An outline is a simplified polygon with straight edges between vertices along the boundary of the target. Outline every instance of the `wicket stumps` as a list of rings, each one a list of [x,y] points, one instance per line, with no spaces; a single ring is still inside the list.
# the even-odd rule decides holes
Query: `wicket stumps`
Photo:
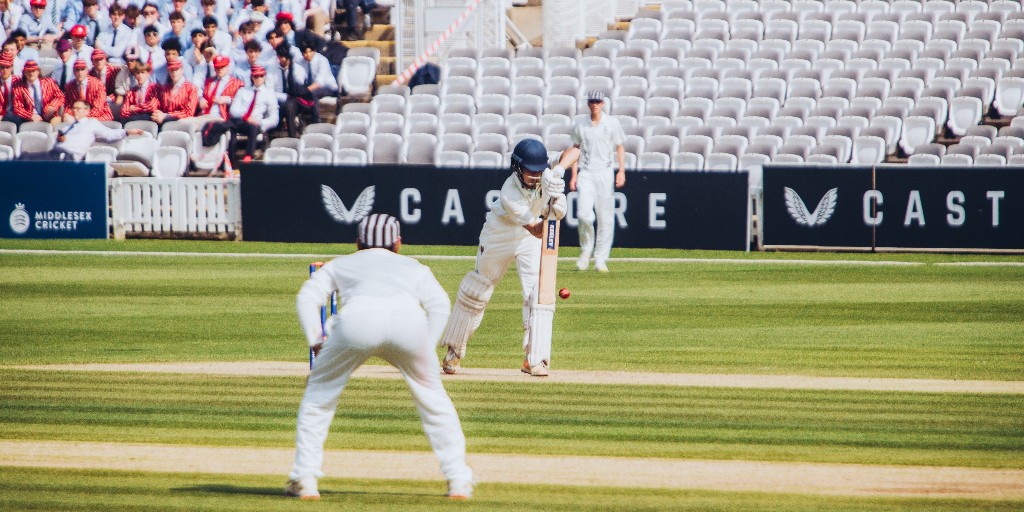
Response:
[[[321,331],[321,339],[325,341],[327,337],[326,326],[329,316],[337,315],[338,295],[337,291],[333,291],[328,298],[327,302],[320,307]],[[320,269],[324,264],[323,262],[314,262],[309,265],[309,274],[311,275],[316,271]],[[315,355],[312,348],[309,349],[309,361],[310,369],[312,369],[315,361]]]

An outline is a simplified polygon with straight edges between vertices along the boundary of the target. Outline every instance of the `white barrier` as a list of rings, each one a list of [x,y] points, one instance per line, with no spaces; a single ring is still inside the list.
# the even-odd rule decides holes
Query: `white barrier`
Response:
[[[116,178],[109,180],[110,225],[115,239],[123,239],[128,235],[164,237],[201,238],[211,237],[235,239],[241,239],[240,179],[236,178]]]

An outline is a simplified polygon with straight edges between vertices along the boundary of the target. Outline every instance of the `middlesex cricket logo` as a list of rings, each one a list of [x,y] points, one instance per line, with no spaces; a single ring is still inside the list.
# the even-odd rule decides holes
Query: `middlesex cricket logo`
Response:
[[[829,220],[834,213],[838,197],[838,188],[834,188],[828,191],[819,202],[813,212],[809,212],[804,202],[795,190],[784,186],[785,196],[785,203],[788,211],[792,218],[800,225],[811,227],[823,225]]]
[[[9,217],[9,222],[12,232],[19,235],[27,232],[31,223],[31,219],[25,208],[25,205],[18,202]]]
[[[357,198],[351,210],[348,209],[335,191],[330,187],[326,185],[321,185],[321,193],[324,206],[326,210],[334,220],[340,223],[351,224],[357,223],[369,214],[372,210],[375,197],[375,186],[370,186],[363,190]]]

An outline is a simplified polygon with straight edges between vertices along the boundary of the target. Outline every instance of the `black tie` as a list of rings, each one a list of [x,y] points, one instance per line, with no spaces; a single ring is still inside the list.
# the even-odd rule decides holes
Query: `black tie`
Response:
[[[112,47],[116,47],[116,41],[118,29],[117,31],[116,27],[113,31],[112,41],[111,45]]]
[[[61,137],[65,136],[77,125],[78,121],[77,118],[69,127],[61,132]]]

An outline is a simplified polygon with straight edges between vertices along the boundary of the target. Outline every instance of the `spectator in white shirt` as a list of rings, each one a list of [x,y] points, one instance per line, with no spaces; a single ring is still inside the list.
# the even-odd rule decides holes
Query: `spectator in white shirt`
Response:
[[[278,103],[273,91],[266,87],[266,71],[262,66],[254,65],[251,71],[251,87],[244,87],[236,93],[229,108],[231,131],[230,154],[235,154],[236,140],[238,132],[247,136],[247,143],[245,155],[242,162],[251,162],[255,150],[258,136],[276,127],[279,122],[279,112]]]
[[[89,62],[94,48],[90,45],[86,43],[89,33],[88,27],[79,24],[72,27],[68,32],[70,36],[72,51],[71,61],[83,60]]]
[[[316,51],[312,44],[308,43],[304,43],[300,48],[303,56],[303,66],[307,73],[308,86],[316,99],[330,95],[335,95],[338,91],[338,84],[335,75],[332,73],[329,61],[321,54]]]
[[[99,120],[87,117],[92,107],[85,101],[79,100],[74,102],[72,109],[75,121],[69,126],[60,130],[57,134],[57,143],[52,150],[46,153],[24,155],[22,159],[43,160],[65,160],[82,161],[88,151],[97,141],[106,142],[116,142],[125,138],[130,135],[144,135],[144,131],[140,129],[113,129],[106,126]]]
[[[28,45],[27,35],[24,30],[17,28],[8,36],[8,41],[13,40],[17,46],[16,51],[16,60],[20,60],[22,64],[29,60],[34,60],[38,62],[39,58],[39,51],[34,47]],[[16,61],[16,72],[20,72],[20,67]]]
[[[0,35],[5,39],[19,26],[19,22],[23,12],[22,7],[16,3],[11,3],[10,0],[0,0]]]
[[[85,43],[91,47],[95,47],[95,40],[98,35],[109,28],[109,20],[104,18],[99,8],[98,0],[83,0],[83,11],[81,15],[77,20],[77,24],[85,27],[87,31],[85,38]]]
[[[133,30],[124,23],[126,15],[124,8],[115,2],[108,10],[110,26],[103,31],[96,39],[96,46],[105,51],[108,56],[110,62],[114,64],[123,64],[126,62],[122,58],[129,46],[134,45]]]
[[[187,28],[184,16],[181,12],[175,11],[170,14],[170,30],[163,35],[162,43],[175,38],[179,43],[183,51],[191,50],[192,45],[191,34]]]
[[[52,17],[46,16],[47,0],[30,0],[30,12],[20,17],[19,28],[23,30],[26,35],[28,43],[36,45],[42,44],[49,48],[58,35],[58,28],[53,24]]]
[[[153,25],[148,25],[143,30],[145,43],[140,48],[140,60],[155,69],[166,64],[166,59],[164,51],[160,45],[161,39],[159,29]]]
[[[169,29],[161,20],[159,9],[155,4],[147,3],[142,8],[142,17],[138,24],[144,29],[137,35],[138,44],[145,46],[151,44],[146,40],[147,30],[151,27],[155,27],[158,33],[157,44],[162,40],[163,36]]]
[[[232,44],[231,36],[226,32],[219,30],[219,23],[215,17],[211,16],[207,16],[203,18],[203,27],[207,34],[208,38],[217,50],[220,55],[230,55]]]

